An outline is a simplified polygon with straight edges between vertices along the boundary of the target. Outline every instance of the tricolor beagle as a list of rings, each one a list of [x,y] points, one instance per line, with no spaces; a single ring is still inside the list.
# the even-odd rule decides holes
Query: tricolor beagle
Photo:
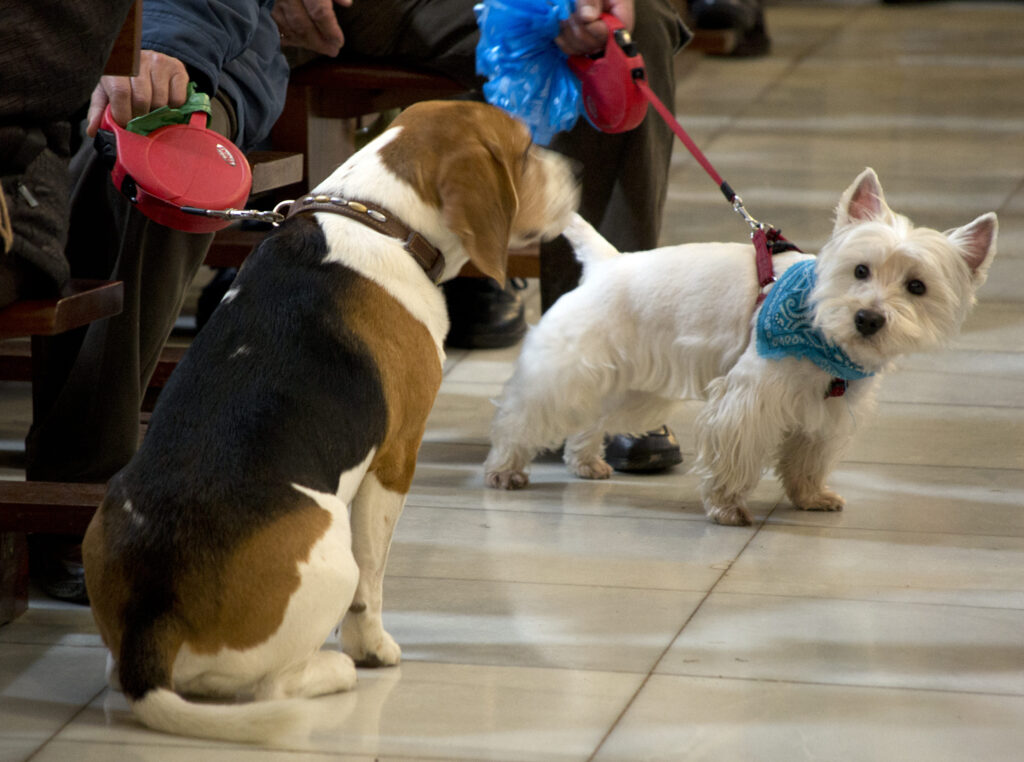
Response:
[[[84,543],[86,580],[96,622],[111,655],[111,680],[118,678],[135,715],[145,724],[167,732],[248,741],[267,740],[291,724],[299,706],[276,698],[318,695],[352,688],[357,679],[353,664],[394,665],[401,649],[382,628],[382,580],[393,529],[404,505],[428,415],[440,384],[448,317],[437,282],[455,276],[466,262],[502,281],[508,248],[557,235],[569,220],[579,196],[566,161],[531,144],[527,130],[495,107],[473,102],[429,102],[413,106],[293,208],[293,215],[251,254],[230,291],[192,345],[160,397],[146,436],[133,460],[111,480],[105,500],[89,526]],[[254,703],[218,704],[188,702],[178,694],[256,698]],[[344,652],[320,648],[341,621]]]

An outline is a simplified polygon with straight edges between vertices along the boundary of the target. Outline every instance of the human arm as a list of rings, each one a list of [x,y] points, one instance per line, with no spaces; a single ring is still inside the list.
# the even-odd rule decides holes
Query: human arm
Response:
[[[634,23],[634,0],[578,0],[575,11],[566,21],[562,22],[560,34],[555,41],[557,46],[568,55],[584,55],[594,53],[604,48],[608,33],[608,27],[599,17],[605,12],[617,18],[627,30],[632,30]]]

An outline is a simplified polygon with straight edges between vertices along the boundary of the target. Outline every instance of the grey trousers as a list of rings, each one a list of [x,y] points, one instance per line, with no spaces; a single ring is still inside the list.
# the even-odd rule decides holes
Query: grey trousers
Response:
[[[71,218],[66,252],[73,277],[119,280],[124,282],[124,308],[120,314],[66,334],[45,339],[36,358],[45,371],[33,387],[33,423],[26,440],[26,477],[31,480],[105,482],[131,459],[138,446],[142,400],[162,350],[180,312],[188,287],[203,261],[214,235],[187,233],[161,226],[138,212],[112,184],[109,171],[99,160],[90,140],[72,159]],[[225,134],[235,121],[230,106],[214,98],[214,113],[209,126]]]
[[[658,243],[674,134],[651,108],[644,122],[632,132],[610,135],[596,130],[582,117],[572,131],[556,136],[551,147],[583,164],[581,214],[618,248],[629,251],[652,248]],[[475,49],[479,33],[472,10],[475,0],[376,0],[336,9],[346,40],[340,57],[414,65],[444,73],[472,88],[484,84],[475,71]],[[672,109],[675,87],[673,57],[691,37],[679,19],[672,0],[636,0],[636,20],[633,36],[644,59],[648,81],[658,97]],[[580,270],[565,239],[558,239],[541,250],[542,300],[544,309],[577,284]]]

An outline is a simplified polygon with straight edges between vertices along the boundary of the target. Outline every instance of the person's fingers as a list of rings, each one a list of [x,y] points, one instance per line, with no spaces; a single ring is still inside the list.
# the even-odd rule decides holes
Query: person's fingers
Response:
[[[321,47],[328,50],[322,51],[329,55],[337,55],[343,45],[344,39],[343,34],[334,11],[334,3],[330,0],[304,0],[305,7],[318,34]]]
[[[556,44],[566,55],[585,55],[598,52],[604,48],[608,32],[607,26],[603,21],[597,20],[585,24],[574,15],[563,22],[560,27],[560,34],[556,40]]]
[[[313,31],[313,24],[300,0],[277,0],[274,5],[271,14],[277,25],[281,35],[282,43],[287,45],[305,47],[310,38]]]
[[[147,113],[151,110],[150,106],[152,99],[153,87],[149,69],[145,64],[144,58],[140,62],[140,71],[138,75],[130,79],[130,93],[131,115],[135,116]]]
[[[135,116],[140,115],[164,106],[168,105],[169,90],[170,84],[169,78],[161,66],[155,64],[147,67],[149,90],[149,99],[144,111],[140,108],[135,111]],[[142,83],[133,82],[133,90],[140,88]],[[140,70],[140,77],[143,76]]]
[[[301,47],[326,55],[334,56],[338,54],[344,42],[344,37],[334,12],[334,3],[330,0],[278,0],[272,11],[272,16],[277,24],[281,37],[282,45]]]
[[[145,113],[166,106],[177,107],[182,105],[187,97],[188,73],[186,68],[181,61],[173,57],[151,51],[143,51],[149,54],[147,64],[151,89],[151,95],[148,109]],[[140,76],[143,69],[140,65]]]
[[[633,32],[635,21],[635,13],[633,0],[606,0],[606,11],[618,19],[628,31]]]
[[[100,85],[104,90],[109,103],[113,120],[124,127],[133,115],[133,87],[129,77],[103,76]]]
[[[95,137],[99,128],[103,113],[109,101],[106,92],[101,84],[98,83],[91,96],[87,119],[86,134],[90,137]]]

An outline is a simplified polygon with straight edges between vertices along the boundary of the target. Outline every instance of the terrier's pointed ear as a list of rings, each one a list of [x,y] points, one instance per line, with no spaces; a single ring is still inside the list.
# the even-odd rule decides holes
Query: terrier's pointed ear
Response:
[[[853,222],[865,221],[871,219],[884,219],[886,215],[890,213],[878,178],[874,170],[869,167],[864,170],[844,193],[841,198],[837,209],[835,226],[837,230]]]
[[[986,277],[988,268],[996,252],[996,243],[998,228],[997,214],[990,212],[979,217],[967,225],[947,233],[950,240],[959,250],[974,277],[976,285],[980,285]]]

